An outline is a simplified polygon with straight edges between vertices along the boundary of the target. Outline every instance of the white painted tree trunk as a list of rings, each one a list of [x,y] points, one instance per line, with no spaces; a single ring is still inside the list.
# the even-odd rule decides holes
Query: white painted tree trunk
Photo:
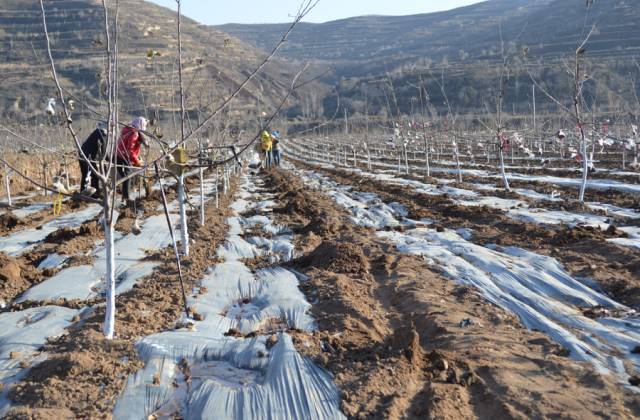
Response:
[[[403,143],[403,148],[405,164],[405,169],[407,176],[410,172],[410,170],[408,160],[408,153],[407,149],[406,144]]]
[[[215,195],[216,209],[219,209],[219,173],[217,169],[216,171],[215,190]]]
[[[66,157],[66,155],[63,159],[64,172],[65,176],[66,184],[66,188],[70,190],[70,185],[69,168],[67,164]],[[91,173],[91,171],[88,172]]]
[[[105,239],[106,261],[106,272],[105,276],[106,288],[106,308],[104,326],[103,330],[105,337],[109,340],[114,339],[115,329],[115,314],[116,310],[115,303],[116,298],[115,293],[115,270],[116,272],[115,259],[114,228],[114,221],[111,216],[110,201],[110,194],[105,194],[103,216],[103,224]]]
[[[12,207],[12,200],[10,184],[10,172],[9,168],[5,165],[5,185],[7,197],[7,203],[9,207]]]
[[[458,182],[463,182],[462,174],[461,169],[459,157],[459,153],[457,143],[453,142],[454,147],[454,151],[456,162],[457,171],[458,177]]]
[[[425,133],[425,165],[426,173],[427,177],[430,177],[430,155],[428,139]]]
[[[200,181],[200,224],[201,226],[205,226],[205,209],[204,192],[204,188],[203,184],[204,180],[204,168],[201,167],[199,171]]]
[[[184,174],[180,174],[178,182],[178,193],[179,209],[180,223],[181,239],[182,251],[184,256],[189,256],[189,238],[187,221],[186,208],[186,200],[184,186]]]
[[[504,156],[502,148],[500,148],[499,153],[500,165],[500,169],[501,175],[506,192],[507,191],[511,191],[508,179],[506,175],[504,163]]]
[[[587,144],[587,140],[583,130],[581,130],[582,150],[582,154],[583,160],[582,164],[583,168],[582,180],[580,189],[579,200],[580,202],[584,202],[584,199],[587,186],[588,176],[588,170],[589,168],[587,152],[588,147]]]

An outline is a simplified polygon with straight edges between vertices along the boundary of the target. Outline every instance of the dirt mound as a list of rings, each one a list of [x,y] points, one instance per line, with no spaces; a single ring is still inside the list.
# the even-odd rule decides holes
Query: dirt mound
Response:
[[[343,229],[343,223],[339,215],[331,212],[322,212],[322,213],[312,218],[311,221],[298,233],[305,235],[310,233],[314,233],[321,236],[328,236],[335,235]]]
[[[266,174],[268,184],[274,187],[278,193],[275,201],[281,202],[283,205],[274,209],[274,214],[278,219],[278,223],[289,225],[295,232],[304,236],[314,234],[326,238],[334,237],[338,234],[353,230],[355,226],[346,222],[345,212],[340,208],[328,197],[307,188],[298,179],[291,176],[280,169],[273,169]]]
[[[29,287],[30,283],[23,274],[24,268],[18,260],[3,253],[0,253],[0,297],[6,300],[13,296],[15,290],[24,290]]]
[[[295,265],[314,267],[337,273],[350,274],[358,274],[368,272],[369,268],[368,261],[363,252],[361,247],[349,242],[330,241],[323,241],[315,250],[308,255],[299,259],[294,262]]]
[[[97,222],[91,221],[81,225],[81,226],[74,228],[67,227],[59,229],[51,233],[45,238],[44,242],[55,244],[62,244],[79,236],[88,236],[95,237],[99,234],[100,228]]]
[[[544,203],[546,209],[563,211],[576,212],[591,212],[590,208],[584,203],[580,202],[576,200],[566,200],[564,201],[556,201]]]
[[[292,212],[303,215],[312,216],[315,212],[309,210],[312,210],[308,205],[306,201],[307,199],[301,191],[297,190],[293,190],[286,193],[279,198],[286,203],[286,206],[281,207],[275,210],[275,212],[288,214]]]
[[[0,281],[7,282],[7,281],[14,282],[19,280],[21,275],[21,269],[20,265],[16,262],[14,258],[10,257],[3,253],[0,253]]]
[[[23,221],[12,213],[8,212],[0,215],[0,228],[5,229],[12,229],[19,225],[23,225],[25,221]]]
[[[49,347],[63,344],[65,353],[60,354],[60,349],[46,360],[31,369],[25,381],[15,386],[10,392],[11,398],[19,404],[40,409],[45,409],[55,418],[61,418],[72,409],[77,415],[83,411],[91,413],[90,417],[102,417],[101,413],[108,411],[114,402],[103,397],[118,394],[128,374],[142,367],[142,363],[138,360],[133,344],[130,340],[106,340],[98,329],[90,329],[72,335],[73,339],[65,338],[46,345],[45,352]],[[19,409],[9,414],[8,418],[22,418]],[[80,406],[77,401],[85,401]]]

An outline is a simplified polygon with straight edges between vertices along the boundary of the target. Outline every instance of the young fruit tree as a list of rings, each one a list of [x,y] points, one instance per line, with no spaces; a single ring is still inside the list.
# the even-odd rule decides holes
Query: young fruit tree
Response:
[[[529,76],[537,88],[540,90],[568,116],[571,122],[575,124],[580,142],[580,151],[579,155],[582,168],[582,175],[578,200],[582,203],[585,199],[585,195],[588,184],[588,178],[590,162],[588,151],[589,150],[586,126],[588,119],[584,114],[587,107],[584,95],[585,84],[592,80],[588,73],[585,71],[586,63],[587,44],[596,30],[596,26],[594,24],[584,36],[584,29],[576,48],[572,55],[570,67],[572,79],[571,81],[572,91],[571,105],[566,105],[560,100],[551,94],[545,87],[541,85],[533,75],[529,72]],[[589,0],[586,5],[587,11],[587,15],[592,4]],[[585,29],[587,21],[585,18]]]
[[[95,110],[61,86],[52,50],[52,45],[47,24],[47,14],[43,0],[39,0],[48,62],[58,98],[50,101],[46,111],[50,119],[55,117],[54,103],[62,108],[63,125],[68,132],[81,162],[86,165],[91,176],[98,180],[100,199],[84,194],[49,188],[11,166],[4,157],[0,159],[7,169],[44,190],[101,205],[102,209],[101,223],[104,230],[105,246],[105,257],[104,277],[106,304],[103,332],[107,339],[113,339],[115,335],[116,293],[116,274],[115,226],[117,215],[116,189],[165,160],[179,149],[184,149],[186,143],[204,130],[245,88],[248,84],[268,64],[296,26],[316,5],[318,1],[304,0],[292,24],[272,51],[260,64],[256,66],[221,104],[208,112],[204,119],[189,133],[185,132],[186,113],[184,87],[180,76],[180,138],[170,148],[143,127],[131,127],[120,122],[119,97],[120,78],[118,61],[119,57],[118,27],[119,13],[119,0],[101,0],[103,14],[105,59],[105,83],[100,87],[105,101],[102,112]],[[118,161],[117,154],[120,127],[137,130],[158,143],[162,152],[155,158],[133,166]],[[73,124],[72,113],[76,103],[95,115],[97,120],[106,124],[102,144],[95,156],[90,156],[85,153]],[[183,253],[188,254],[188,239],[184,187],[184,176],[181,175],[178,184],[179,194]],[[298,83],[298,79],[307,66],[294,76],[290,89],[268,122],[278,114],[293,92],[305,83]],[[180,7],[181,0],[177,0],[178,8],[178,71],[182,74],[182,57]],[[257,135],[237,155],[246,152],[257,139]],[[223,166],[235,158],[214,163],[210,167]]]

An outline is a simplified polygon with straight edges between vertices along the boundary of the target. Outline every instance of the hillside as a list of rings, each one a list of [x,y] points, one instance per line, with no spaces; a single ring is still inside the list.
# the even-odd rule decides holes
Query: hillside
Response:
[[[339,76],[359,76],[387,71],[409,62],[441,62],[445,57],[449,63],[491,57],[499,52],[500,31],[505,42],[529,46],[532,55],[543,56],[566,53],[574,47],[585,22],[585,0],[491,0],[444,12],[405,16],[363,16],[319,24],[303,23],[297,29],[282,52],[287,58],[301,60],[323,60],[333,63]],[[597,24],[598,30],[591,39],[591,54],[617,56],[623,53],[640,53],[640,30],[637,25],[640,9],[636,2],[628,0],[595,1],[587,21]],[[255,25],[228,24],[218,28],[262,49],[272,45],[286,26],[277,24]]]
[[[121,108],[124,115],[143,113],[152,116],[169,117],[172,111],[178,109],[176,54],[177,44],[175,12],[142,0],[121,0],[119,40],[121,83]],[[22,0],[4,0],[0,8],[0,82],[3,88],[0,94],[0,112],[17,122],[41,118],[46,98],[56,96],[49,69],[38,1]],[[101,2],[93,0],[58,0],[45,3],[54,56],[63,86],[92,106],[104,104],[100,91],[105,85],[105,36],[103,26],[104,19]],[[187,95],[187,105],[193,118],[197,118],[196,108],[219,103],[225,95],[229,95],[264,57],[264,53],[213,28],[203,26],[185,17],[183,23],[184,72]],[[233,115],[239,116],[255,112],[259,100],[263,110],[269,110],[286,90],[292,78],[290,68],[280,62],[271,65],[244,90],[231,109]],[[150,59],[146,54],[151,50],[161,54]]]
[[[569,82],[566,76],[564,61],[575,49],[580,35],[596,24],[596,28],[589,42],[586,56],[596,85],[587,86],[592,102],[598,102],[603,109],[618,108],[633,100],[630,78],[640,79],[640,69],[633,64],[633,58],[640,56],[640,8],[634,0],[595,1],[586,16],[585,0],[491,0],[445,12],[407,16],[365,16],[318,24],[301,24],[282,54],[288,58],[296,60],[317,60],[334,70],[331,81],[339,85],[340,103],[351,113],[373,112],[387,114],[396,110],[389,110],[387,75],[393,84],[401,112],[409,113],[418,94],[414,86],[420,82],[418,75],[424,77],[432,103],[442,109],[445,102],[438,85],[432,80],[440,78],[444,72],[448,97],[455,111],[467,113],[485,112],[486,104],[496,93],[497,62],[501,59],[501,35],[509,61],[510,77],[507,87],[508,108],[514,112],[531,112],[531,81],[527,69],[544,78],[544,82],[556,95],[568,96]],[[218,28],[263,49],[274,41],[283,25],[225,25]],[[339,100],[336,94],[315,108],[327,116],[333,115]],[[553,105],[542,97],[540,107]]]

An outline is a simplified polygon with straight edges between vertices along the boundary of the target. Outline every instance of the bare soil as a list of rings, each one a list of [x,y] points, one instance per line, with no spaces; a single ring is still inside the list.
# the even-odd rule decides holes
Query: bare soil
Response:
[[[24,379],[11,389],[10,396],[16,406],[6,417],[12,419],[78,418],[108,418],[129,374],[133,373],[142,367],[142,361],[138,358],[134,345],[137,340],[147,335],[177,328],[176,321],[183,310],[183,306],[176,266],[172,247],[148,257],[163,263],[154,273],[141,281],[129,292],[119,296],[117,300],[116,329],[116,338],[111,341],[105,340],[102,333],[104,314],[104,305],[97,305],[94,311],[68,328],[68,334],[49,341],[42,350],[48,354],[47,360],[33,367]],[[217,245],[223,241],[227,230],[226,219],[229,214],[229,205],[232,194],[220,197],[220,210],[209,204],[206,211],[207,226],[201,228],[197,222],[190,225],[190,235],[193,240],[190,257],[181,259],[188,294],[215,260]],[[67,306],[85,307],[98,302],[66,302]]]
[[[0,236],[7,236],[19,230],[31,228],[36,228],[56,218],[57,216],[53,214],[52,208],[46,208],[30,215],[24,218],[18,218],[9,208],[4,214],[0,215]],[[78,201],[70,200],[70,201],[63,203],[62,214],[78,211],[86,208],[87,203]]]
[[[416,193],[409,189],[338,170],[331,170],[313,167],[313,169],[330,175],[340,183],[357,186],[359,191],[376,193],[384,200],[390,202],[396,201],[406,206],[410,217],[417,220],[424,218],[434,219],[439,227],[446,228],[468,228],[473,230],[472,242],[482,245],[491,243],[506,246],[516,246],[554,257],[562,263],[569,272],[576,276],[593,278],[605,292],[616,300],[640,311],[640,251],[636,249],[617,245],[607,241],[607,239],[626,236],[617,229],[602,230],[590,227],[570,227],[566,226],[546,227],[531,223],[516,221],[506,216],[503,211],[484,206],[478,207],[457,205],[445,195],[437,196]]]
[[[486,302],[474,288],[461,287],[429,268],[421,258],[399,254],[394,247],[377,239],[373,230],[353,225],[347,214],[326,195],[309,189],[289,173],[276,169],[262,174],[268,189],[276,194],[275,222],[293,228],[298,249],[304,255],[288,264],[309,277],[300,287],[314,305],[312,310],[320,328],[312,334],[291,330],[297,349],[331,372],[342,396],[342,409],[349,418],[439,418],[448,419],[471,418],[637,418],[640,414],[638,397],[595,372],[591,366],[568,359],[565,351],[540,333],[526,330],[514,316]],[[49,358],[35,367],[9,393],[16,405],[7,419],[108,418],[129,374],[143,367],[133,344],[143,336],[180,327],[175,323],[183,309],[173,251],[167,248],[147,257],[163,263],[154,273],[117,299],[117,339],[107,342],[101,334],[104,306],[75,323],[65,335],[44,345]],[[341,182],[357,183],[358,188],[406,204],[414,216],[437,218],[443,227],[465,221],[483,241],[500,239],[506,243],[524,241],[530,233],[543,252],[548,252],[547,243],[566,251],[565,237],[547,236],[540,227],[526,225],[523,231],[497,213],[455,207],[444,197],[419,197],[337,172],[331,174]],[[200,228],[197,217],[190,217],[191,256],[182,260],[188,293],[216,260],[216,248],[225,238],[231,195],[221,196],[219,211],[211,203],[206,210],[207,225]],[[87,226],[84,231],[54,234],[45,246],[65,246],[92,236],[94,227]],[[0,277],[23,277],[28,268],[0,254]],[[585,232],[567,240],[570,245],[582,240],[599,241],[615,233]],[[66,302],[67,307],[81,307],[98,302]],[[258,260],[251,262],[256,269],[270,263]]]
[[[283,200],[281,209],[276,209],[276,214],[282,214],[281,222],[288,220],[296,221],[300,244],[306,247],[306,255],[290,264],[310,278],[300,286],[314,305],[312,310],[320,329],[312,334],[297,333],[294,340],[299,350],[330,371],[342,393],[342,409],[349,418],[501,418],[633,418],[640,415],[640,404],[636,396],[595,372],[591,366],[568,359],[564,350],[540,333],[526,330],[515,317],[487,303],[474,288],[459,286],[430,269],[422,259],[398,253],[393,246],[379,241],[372,230],[356,227],[350,222],[346,213],[321,193],[305,188],[299,181],[280,171],[272,171],[266,178]],[[380,186],[352,177],[350,182],[362,191],[364,184],[379,193],[392,195]],[[343,181],[338,173],[331,174]]]

